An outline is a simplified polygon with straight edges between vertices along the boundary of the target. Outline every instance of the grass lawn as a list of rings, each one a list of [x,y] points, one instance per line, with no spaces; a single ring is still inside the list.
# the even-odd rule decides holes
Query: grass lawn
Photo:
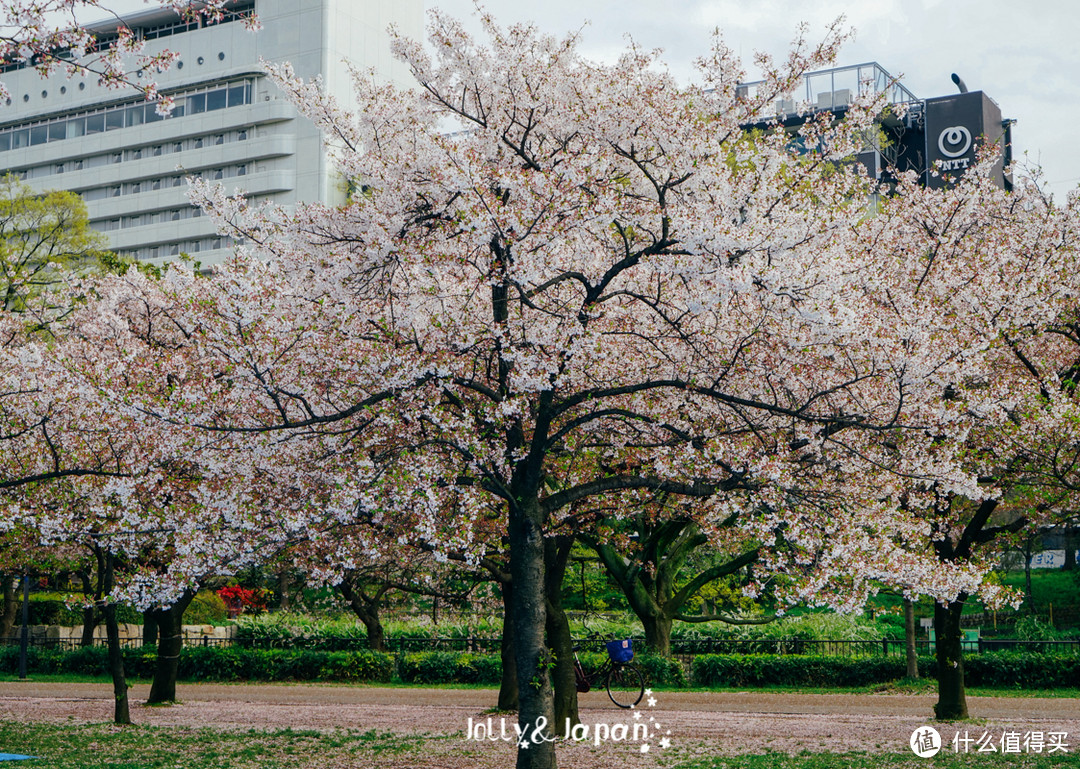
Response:
[[[330,733],[291,730],[234,732],[191,728],[134,726],[122,728],[107,724],[73,725],[0,723],[0,751],[37,756],[35,760],[6,764],[14,769],[41,767],[51,769],[247,769],[295,769],[319,766],[378,766],[380,756],[439,749],[438,743],[449,738],[374,732]]]
[[[0,751],[32,754],[40,758],[9,764],[14,767],[61,769],[309,769],[328,767],[375,767],[385,764],[391,756],[425,766],[436,766],[438,758],[459,741],[455,738],[368,731],[329,734],[295,730],[228,732],[205,729],[135,726],[121,729],[107,724],[75,725],[0,723]],[[919,758],[912,754],[809,753],[793,756],[775,752],[733,757],[704,756],[675,753],[657,756],[657,769],[912,769],[930,767],[937,769],[965,769],[969,767],[1036,769],[1059,767],[1080,767],[1080,754],[958,755],[947,748],[933,758]]]

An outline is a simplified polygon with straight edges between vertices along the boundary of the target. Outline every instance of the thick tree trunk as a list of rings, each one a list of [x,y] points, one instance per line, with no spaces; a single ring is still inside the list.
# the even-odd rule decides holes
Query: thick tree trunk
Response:
[[[2,594],[3,606],[0,612],[0,639],[6,639],[12,637],[19,606],[16,590],[17,581],[16,577],[10,574],[0,574],[0,583],[2,583]]]
[[[514,587],[511,604],[519,695],[519,713],[518,722],[522,737],[517,754],[516,769],[556,769],[556,759],[553,741],[554,712],[549,667],[550,658],[545,639],[546,614],[544,582],[544,536],[542,526],[542,513],[535,497],[523,499],[519,494],[517,503],[510,505],[508,525],[511,579]]]
[[[195,591],[185,591],[171,607],[156,611],[158,630],[158,652],[153,681],[147,704],[171,703],[176,701],[176,686],[178,674],[178,664],[183,642],[182,626],[184,613],[195,596]]]
[[[83,621],[80,638],[80,647],[89,647],[94,645],[95,637],[95,632],[101,620],[101,616],[96,606],[88,606],[83,608]]]
[[[376,606],[373,611],[366,613],[361,619],[366,629],[369,648],[373,651],[381,652],[385,651],[385,631],[381,621],[381,617]]]
[[[160,610],[150,609],[143,612],[143,623],[142,642],[143,646],[157,646],[159,638],[159,620]]]
[[[960,594],[956,600],[946,606],[939,603],[935,605],[935,625],[938,692],[939,699],[934,709],[937,720],[956,720],[968,718],[965,690],[962,645],[963,635],[960,624],[961,615],[966,598],[966,594]]]
[[[1072,572],[1076,567],[1075,528],[1070,525],[1064,528],[1064,561],[1063,570]]]
[[[519,700],[512,616],[512,582],[508,580],[500,584],[504,612],[501,645],[502,675],[497,706],[500,711],[517,711],[519,704]]]
[[[385,651],[385,630],[381,623],[380,610],[381,599],[386,590],[375,591],[374,597],[369,598],[361,589],[354,589],[350,576],[346,576],[338,586],[343,596],[356,616],[365,626],[369,648],[373,651],[381,652]]]
[[[919,678],[914,611],[914,602],[904,597],[903,602],[905,631],[906,677],[911,678]]]
[[[576,682],[573,660],[573,646],[568,619],[562,605],[562,583],[573,542],[573,537],[548,538],[545,542],[546,633],[548,646],[554,658],[553,683],[554,732],[561,736],[569,732],[567,724],[572,727],[580,723]]]
[[[643,624],[645,635],[646,645],[649,652],[666,657],[671,656],[671,633],[674,620],[661,614],[642,614],[638,615]]]

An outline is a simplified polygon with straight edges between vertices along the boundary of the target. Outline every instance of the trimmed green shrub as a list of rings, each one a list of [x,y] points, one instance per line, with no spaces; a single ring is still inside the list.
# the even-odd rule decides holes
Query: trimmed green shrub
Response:
[[[657,685],[682,687],[688,685],[687,677],[683,666],[678,660],[650,654],[635,655],[634,660],[642,670],[647,685]]]
[[[227,609],[223,600],[215,592],[208,590],[201,590],[194,597],[184,613],[183,620],[184,624],[197,625],[211,625],[224,623],[228,616]]]
[[[905,660],[900,656],[862,657],[832,657],[801,655],[698,655],[692,661],[692,678],[696,686],[763,686],[774,685],[820,687],[837,686],[859,686],[896,680],[904,677],[906,673]],[[920,669],[929,664],[929,658],[921,658]]]
[[[448,683],[500,683],[502,672],[501,659],[499,655],[452,652],[418,652],[398,655],[398,675],[403,682],[427,684]]]
[[[1001,651],[993,653],[966,656],[964,660],[965,678],[967,685],[1024,689],[1049,689],[1060,687],[1077,686],[1080,681],[1080,655],[1067,655],[1032,652]]]
[[[319,680],[387,682],[393,678],[394,661],[391,655],[362,650],[347,652],[269,649],[245,649],[237,647],[184,647],[181,652],[178,664],[178,678],[187,681],[240,681]],[[106,647],[96,646],[67,651],[31,649],[28,658],[30,671],[37,673],[73,673],[85,675],[102,675],[108,673],[108,655]],[[157,654],[155,647],[124,648],[125,673],[132,678],[145,678],[153,675]],[[0,647],[0,671],[13,673],[18,671],[18,646]]]
[[[295,648],[318,649],[331,651],[355,649],[366,645],[366,631],[353,617],[334,620],[321,619],[285,612],[243,616],[237,619],[237,640],[265,648]]]
[[[393,675],[394,668],[392,656],[367,650],[358,650],[349,652],[287,649],[246,649],[238,647],[191,647],[182,650],[179,662],[179,674],[182,679],[227,681],[250,680],[272,681],[281,680],[390,681]]]

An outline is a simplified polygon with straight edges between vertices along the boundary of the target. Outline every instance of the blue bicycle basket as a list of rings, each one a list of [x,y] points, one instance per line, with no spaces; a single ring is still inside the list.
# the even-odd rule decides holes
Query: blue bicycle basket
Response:
[[[629,638],[625,640],[615,640],[607,642],[606,646],[609,657],[613,662],[622,664],[629,663],[633,658],[633,653],[632,642]]]

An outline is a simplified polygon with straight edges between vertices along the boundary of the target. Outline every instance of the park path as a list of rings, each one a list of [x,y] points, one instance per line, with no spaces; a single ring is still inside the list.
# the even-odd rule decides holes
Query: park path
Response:
[[[246,684],[182,683],[177,686],[181,702],[239,702],[283,705],[420,706],[455,708],[482,711],[492,706],[497,700],[497,689],[438,689],[318,684]],[[925,719],[931,715],[936,696],[931,694],[812,694],[756,691],[688,692],[665,691],[656,693],[662,709],[671,711],[825,715],[830,714],[884,715]],[[975,718],[1042,718],[1080,721],[1080,699],[1025,697],[969,697],[969,710]],[[61,683],[28,681],[0,682],[0,701],[25,698],[51,700],[111,700],[111,683]],[[612,707],[603,691],[579,695],[582,707],[601,710]],[[144,702],[149,693],[149,684],[138,684],[131,687],[131,699]]]
[[[814,694],[746,692],[656,692],[654,706],[642,703],[642,714],[652,729],[653,755],[640,755],[635,746],[624,743],[586,744],[560,743],[560,767],[583,769],[654,767],[658,739],[670,731],[671,751],[683,756],[814,750],[909,753],[911,733],[929,725],[935,696],[902,694]],[[501,717],[483,712],[497,700],[495,689],[428,689],[296,684],[231,685],[227,684],[179,684],[180,704],[170,707],[140,708],[148,693],[146,684],[132,687],[133,719],[140,724],[178,727],[209,727],[232,730],[265,729],[370,730],[442,736],[436,756],[404,756],[399,766],[420,769],[480,769],[510,766],[512,746],[507,742],[465,740],[469,724],[487,724],[489,716],[497,734]],[[986,734],[999,741],[1005,733],[1064,733],[1070,752],[1080,751],[1080,700],[1055,698],[970,697],[969,708],[977,723],[937,726],[947,744],[959,732],[969,732],[973,739]],[[111,717],[111,684],[28,682],[0,682],[0,720],[79,723],[108,722]],[[603,694],[589,693],[581,698],[582,721],[589,725],[632,723],[629,713],[613,707]],[[379,767],[398,767],[397,759],[386,757]],[[512,731],[513,716],[505,718]]]

